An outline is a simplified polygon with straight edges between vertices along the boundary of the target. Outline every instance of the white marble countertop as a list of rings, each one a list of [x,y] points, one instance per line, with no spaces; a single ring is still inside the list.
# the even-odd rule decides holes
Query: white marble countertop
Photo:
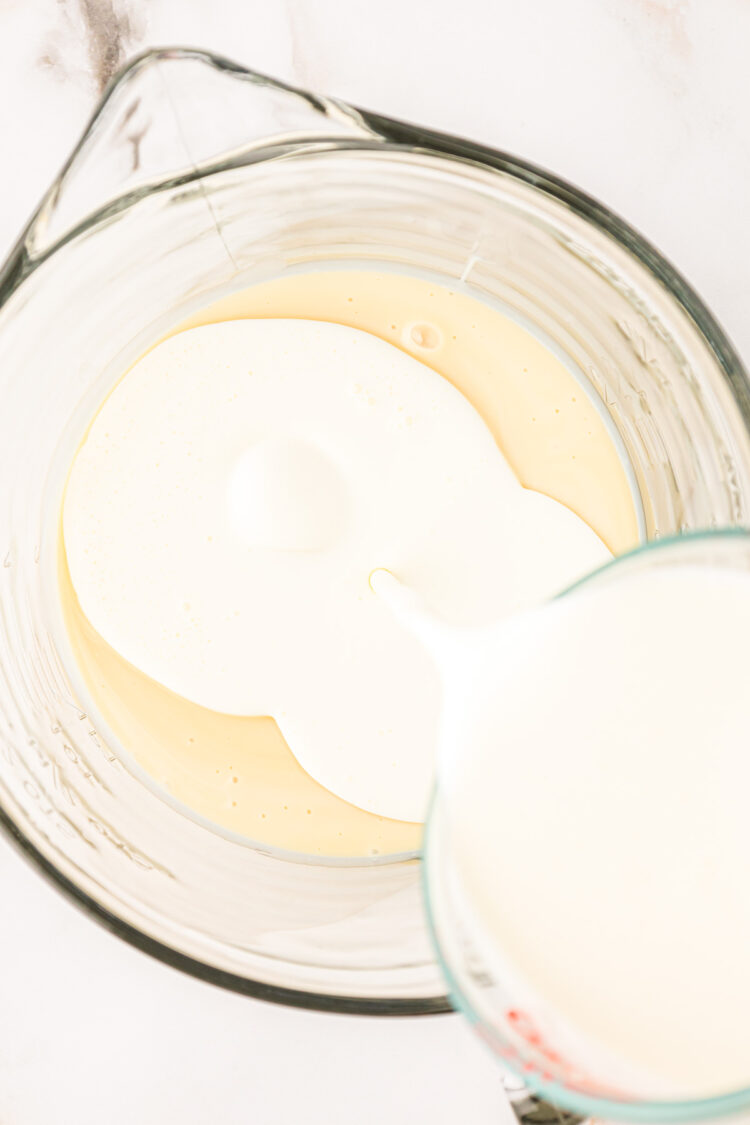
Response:
[[[750,224],[745,216],[750,157],[745,108],[750,102],[745,45],[750,39],[750,4],[742,0],[515,0],[300,0],[0,0],[0,252],[4,253],[74,142],[114,66],[145,45],[183,44],[211,48],[273,75],[392,114],[479,139],[536,161],[588,189],[642,230],[689,277],[750,361]],[[508,1118],[495,1065],[458,1017],[387,1021],[288,1011],[222,992],[159,965],[90,924],[0,840],[0,1121],[5,1125],[106,1125],[221,1122],[266,1125],[303,1120],[310,1125],[413,1120],[495,1124]]]

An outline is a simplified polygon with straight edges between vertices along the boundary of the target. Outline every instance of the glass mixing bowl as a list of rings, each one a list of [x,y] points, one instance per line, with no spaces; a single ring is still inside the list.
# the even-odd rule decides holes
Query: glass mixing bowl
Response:
[[[568,184],[505,154],[284,86],[218,58],[191,50],[159,50],[137,58],[110,87],[70,160],[45,197],[0,274],[0,819],[6,830],[49,877],[114,932],[169,963],[223,986],[281,1002],[337,1010],[394,1014],[446,1011],[445,985],[424,924],[418,857],[394,857],[378,863],[311,863],[211,831],[153,792],[91,715],[69,664],[55,596],[56,521],[62,475],[88,418],[124,369],[156,339],[202,305],[238,288],[303,268],[368,265],[417,272],[503,306],[563,355],[609,416],[629,462],[642,509],[644,538],[696,527],[747,523],[750,504],[750,388],[736,353],[702,302],[656,251],[615,216]]]
[[[561,1018],[551,1018],[529,987],[516,979],[510,967],[491,969],[481,951],[488,946],[465,904],[460,875],[451,847],[451,825],[438,780],[426,831],[424,874],[425,900],[429,923],[454,1003],[501,1062],[532,1094],[568,1111],[611,1121],[670,1123],[710,1120],[750,1107],[750,1087],[703,1098],[687,1098],[663,1084],[623,1068],[619,1061],[583,1038]],[[750,571],[750,533],[736,528],[688,534],[647,543],[600,568],[564,593],[618,581],[624,577],[659,568],[711,567],[728,571]],[[633,1000],[645,1023],[649,1018],[648,995]],[[550,915],[549,942],[555,942],[555,919]],[[521,1118],[532,1120],[532,1106],[522,1107]],[[696,1011],[693,1018],[699,1022],[703,1013]],[[581,919],[581,925],[591,925],[591,919]],[[695,970],[707,971],[705,964]]]

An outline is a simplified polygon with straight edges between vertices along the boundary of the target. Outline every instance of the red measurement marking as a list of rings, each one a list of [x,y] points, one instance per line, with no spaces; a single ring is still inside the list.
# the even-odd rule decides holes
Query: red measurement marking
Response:
[[[568,1080],[581,1077],[578,1069],[547,1043],[529,1014],[519,1009],[513,1008],[506,1011],[506,1018],[513,1031],[538,1053],[547,1064],[551,1064],[558,1068]],[[543,1076],[547,1080],[552,1077],[546,1069]],[[535,1069],[528,1063],[524,1062],[524,1069]]]
[[[600,1097],[608,1097],[627,1101],[627,1094],[615,1086],[605,1085],[592,1081],[585,1072],[547,1044],[543,1036],[529,1014],[520,1009],[514,1008],[506,1010],[506,1019],[513,1032],[521,1038],[533,1051],[536,1059],[525,1058],[518,1049],[512,1046],[504,1046],[499,1049],[499,1054],[525,1073],[536,1072],[544,1082],[563,1082],[567,1085]],[[555,1073],[550,1072],[549,1064],[555,1067]],[[484,1036],[491,1042],[490,1037]]]

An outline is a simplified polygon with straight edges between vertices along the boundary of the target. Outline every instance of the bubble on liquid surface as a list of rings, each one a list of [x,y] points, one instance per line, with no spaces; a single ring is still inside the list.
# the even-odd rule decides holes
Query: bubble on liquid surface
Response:
[[[410,348],[416,347],[422,350],[429,351],[435,350],[441,346],[443,341],[443,335],[440,329],[436,326],[427,322],[416,322],[406,326],[403,333],[406,346]]]

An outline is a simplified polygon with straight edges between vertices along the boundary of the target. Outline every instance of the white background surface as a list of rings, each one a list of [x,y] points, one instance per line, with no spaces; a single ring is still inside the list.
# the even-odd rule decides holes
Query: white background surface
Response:
[[[4,253],[78,135],[115,60],[148,45],[183,44],[211,48],[267,73],[392,114],[477,138],[540,163],[586,188],[635,224],[675,262],[714,309],[747,360],[750,356],[750,223],[747,219],[750,148],[748,139],[750,3],[743,0],[255,0],[0,0],[0,251]],[[159,965],[93,926],[55,893],[0,839],[0,1125],[107,1125],[327,1123],[424,1122],[481,1125],[506,1121],[497,1068],[457,1017],[386,1021],[325,1016],[277,1008],[216,990]]]

